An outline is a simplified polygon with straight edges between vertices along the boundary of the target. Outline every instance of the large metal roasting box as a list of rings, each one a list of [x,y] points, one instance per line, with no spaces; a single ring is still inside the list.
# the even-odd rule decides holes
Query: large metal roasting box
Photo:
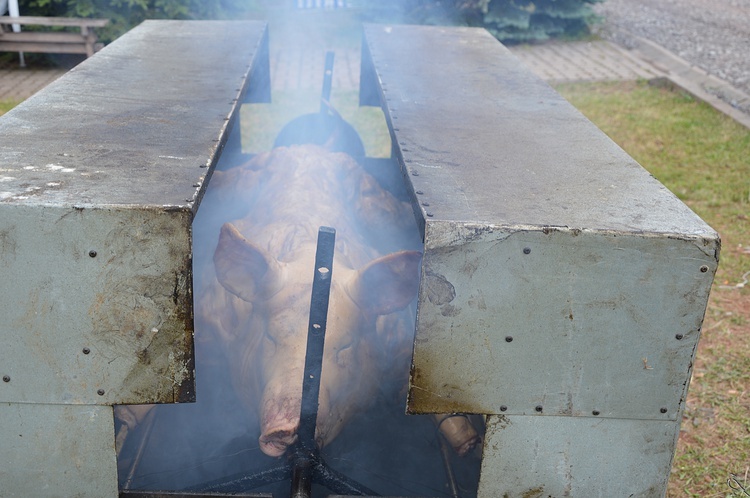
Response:
[[[486,31],[480,29],[367,25],[362,50],[361,104],[383,107],[393,140],[393,160],[399,162],[425,242],[415,346],[408,399],[410,413],[465,412],[486,415],[487,425],[479,497],[664,496],[704,312],[719,253],[718,235],[547,85],[535,77]],[[265,23],[149,21],[135,29],[0,119],[0,387],[0,496],[117,496],[112,404],[193,400],[191,222],[242,101],[269,100],[267,37]]]

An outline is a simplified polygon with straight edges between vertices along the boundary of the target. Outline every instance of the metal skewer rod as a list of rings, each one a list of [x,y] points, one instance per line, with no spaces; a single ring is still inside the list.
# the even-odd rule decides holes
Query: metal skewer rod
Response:
[[[300,420],[298,432],[298,439],[302,448],[309,451],[315,450],[315,430],[317,419],[320,384],[330,291],[335,240],[335,229],[328,227],[320,227],[318,234],[318,242],[315,259],[315,264],[308,329],[302,393]]]
[[[334,52],[328,51],[326,54],[323,83],[321,97],[320,113],[325,115],[328,111],[330,104],[329,105],[332,83],[332,77],[334,61]]]

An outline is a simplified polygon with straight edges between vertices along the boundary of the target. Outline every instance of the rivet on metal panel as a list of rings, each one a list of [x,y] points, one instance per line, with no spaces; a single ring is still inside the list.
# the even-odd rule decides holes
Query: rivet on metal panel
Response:
[[[529,254],[531,253],[531,248],[527,247],[523,249],[523,253],[528,255]]]
[[[543,410],[543,406],[542,405],[538,405],[535,407],[535,411],[540,412],[540,414]]]
[[[434,215],[434,214],[430,212],[426,212],[426,216],[429,217],[433,217]]]
[[[402,146],[402,151],[407,152],[411,149],[404,147],[403,148]]]
[[[198,166],[201,168],[206,168],[207,166],[207,164],[202,164]]]
[[[592,413],[592,415],[596,416],[600,415],[600,411],[596,410],[593,410]]]
[[[500,407],[500,411],[503,412],[507,411],[507,406],[505,405],[501,405]]]
[[[709,268],[708,266],[704,265],[700,267],[700,271],[703,273],[704,273],[708,272]]]
[[[423,195],[424,193],[423,191],[419,190],[418,189],[415,193],[418,195]]]
[[[195,183],[194,182],[193,187],[197,188],[201,186],[201,184],[199,183]]]
[[[409,158],[405,159],[406,164],[407,163],[409,163],[413,162],[412,159],[407,159]]]
[[[509,343],[513,341],[513,337],[511,336],[506,336],[505,339],[505,341]]]
[[[90,348],[86,347],[85,346],[82,350],[83,354],[86,355],[90,354]]]
[[[422,202],[422,206],[427,207],[428,207],[431,205],[427,202]]]
[[[6,375],[3,376],[3,381],[7,383],[10,382],[11,379],[10,376]]]
[[[667,413],[668,409],[666,407],[662,407],[660,410],[661,413],[663,414]]]
[[[97,251],[93,250],[90,250],[88,254],[91,258],[95,258],[97,255]]]
[[[412,170],[411,173],[412,176],[419,176],[419,172],[415,170]]]
[[[679,333],[675,335],[675,338],[678,340],[682,340],[684,336],[684,335]]]
[[[105,394],[105,390],[103,389],[98,389],[97,392],[98,395],[103,396]]]

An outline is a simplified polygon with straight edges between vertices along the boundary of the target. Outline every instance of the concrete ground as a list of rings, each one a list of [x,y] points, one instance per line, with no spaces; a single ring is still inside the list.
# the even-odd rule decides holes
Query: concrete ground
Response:
[[[546,44],[511,47],[511,51],[541,78],[551,83],[590,81],[614,81],[661,78],[701,99],[750,128],[750,115],[740,110],[750,105],[750,97],[727,83],[699,69],[654,43],[631,35],[626,48],[609,41],[550,42]],[[320,88],[325,51],[308,48],[272,48],[270,57],[273,90],[288,90]],[[23,69],[10,64],[0,67],[0,100],[24,100],[66,72],[61,69]],[[359,50],[337,50],[333,86],[342,89],[357,89],[359,80]]]

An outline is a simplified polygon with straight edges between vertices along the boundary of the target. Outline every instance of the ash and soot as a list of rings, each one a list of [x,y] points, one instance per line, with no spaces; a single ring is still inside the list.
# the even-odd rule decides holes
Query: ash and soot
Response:
[[[210,181],[193,226],[197,403],[192,404],[125,406],[115,407],[120,487],[126,490],[171,490],[204,489],[207,484],[262,473],[279,466],[297,446],[317,236],[320,226],[334,227],[336,236],[314,440],[321,456],[330,467],[383,496],[469,497],[476,494],[483,423],[480,417],[446,415],[405,416],[406,391],[413,345],[421,259],[421,239],[396,161],[368,162],[357,133],[324,98],[319,114],[301,115],[280,132],[271,150],[252,155],[225,151]],[[269,482],[241,491],[289,497],[289,482]],[[312,495],[323,497],[333,493],[323,485],[313,484]],[[372,163],[381,169],[371,176]]]

